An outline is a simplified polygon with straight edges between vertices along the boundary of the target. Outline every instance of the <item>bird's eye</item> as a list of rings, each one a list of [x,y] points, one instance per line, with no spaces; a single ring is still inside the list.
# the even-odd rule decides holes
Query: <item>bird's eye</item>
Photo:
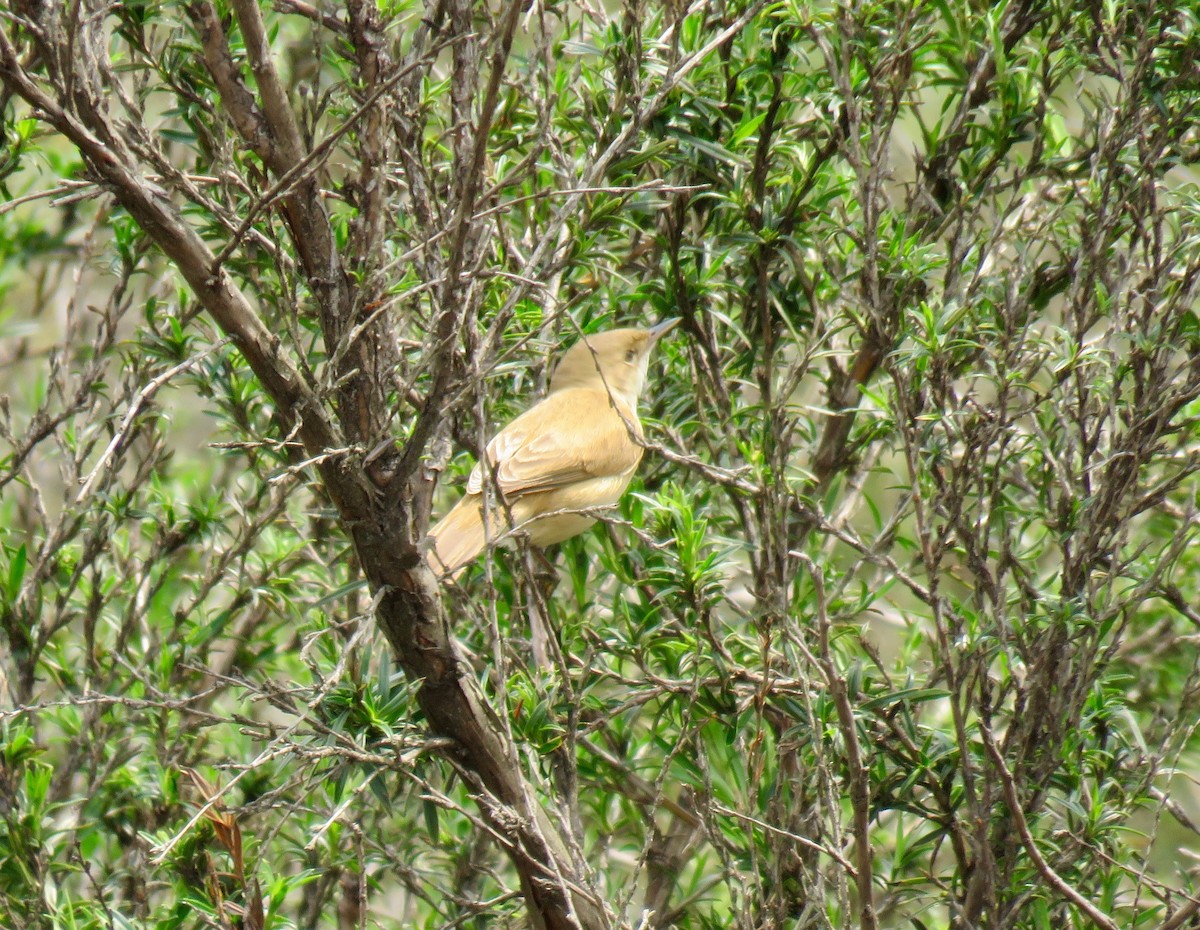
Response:
[[[625,354],[625,362],[630,363],[634,362],[637,356],[637,352],[633,349],[629,349]]]

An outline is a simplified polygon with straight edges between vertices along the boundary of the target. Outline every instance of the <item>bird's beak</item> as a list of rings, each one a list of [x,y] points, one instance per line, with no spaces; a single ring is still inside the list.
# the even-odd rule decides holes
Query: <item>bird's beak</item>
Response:
[[[681,322],[681,318],[670,318],[655,325],[648,330],[652,340],[656,341],[664,336],[677,326]]]

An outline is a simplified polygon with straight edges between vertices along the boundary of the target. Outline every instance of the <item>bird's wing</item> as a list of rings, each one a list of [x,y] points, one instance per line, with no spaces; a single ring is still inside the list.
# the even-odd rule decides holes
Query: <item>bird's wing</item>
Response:
[[[555,392],[514,420],[492,439],[487,448],[487,457],[493,467],[498,488],[508,498],[548,490],[599,477],[617,476],[632,471],[641,459],[642,449],[630,436],[630,426],[640,437],[640,427],[635,415],[628,410],[618,413],[605,390],[568,389]],[[467,493],[479,494],[483,486],[482,463],[476,465],[468,480]]]

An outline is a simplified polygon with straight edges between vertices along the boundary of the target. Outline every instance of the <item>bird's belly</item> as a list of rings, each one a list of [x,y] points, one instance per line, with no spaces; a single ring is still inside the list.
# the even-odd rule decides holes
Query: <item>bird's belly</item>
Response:
[[[596,518],[577,511],[610,507],[619,501],[632,476],[631,472],[626,474],[592,479],[542,493],[527,495],[519,499],[513,507],[513,514],[517,521],[519,530],[528,533],[530,541],[534,546],[543,547],[561,542],[583,532],[596,522]]]
[[[537,547],[546,547],[563,541],[584,532],[596,522],[594,518],[587,517],[581,514],[559,514],[535,518],[519,529],[528,533],[531,544]]]

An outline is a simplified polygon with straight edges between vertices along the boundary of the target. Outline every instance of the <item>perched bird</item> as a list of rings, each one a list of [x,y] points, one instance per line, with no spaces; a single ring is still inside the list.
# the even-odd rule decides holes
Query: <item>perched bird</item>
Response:
[[[548,395],[501,430],[486,446],[486,465],[478,462],[469,477],[465,495],[431,531],[430,567],[442,574],[453,575],[479,554],[489,542],[512,531],[526,533],[534,546],[550,546],[585,531],[596,518],[581,512],[611,506],[621,498],[642,456],[641,429],[636,407],[646,379],[649,357],[655,343],[680,321],[671,318],[647,330],[619,329],[586,336],[566,351],[551,378]],[[484,526],[485,467],[496,493],[488,502],[488,528]]]

